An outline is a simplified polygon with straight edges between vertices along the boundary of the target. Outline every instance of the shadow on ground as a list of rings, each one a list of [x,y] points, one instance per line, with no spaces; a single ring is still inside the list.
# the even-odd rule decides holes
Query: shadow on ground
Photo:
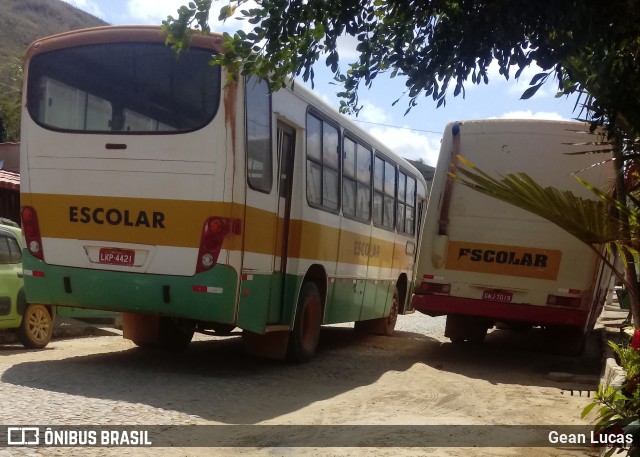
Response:
[[[550,354],[540,350],[525,337],[499,332],[489,334],[486,344],[477,346],[444,343],[417,333],[399,332],[392,338],[359,335],[349,327],[323,327],[318,356],[310,363],[298,365],[252,357],[245,354],[241,336],[193,342],[187,351],[182,353],[148,351],[135,348],[58,360],[17,363],[3,373],[2,382],[44,390],[87,397],[146,404],[153,407],[179,411],[213,421],[232,424],[250,424],[281,416],[309,405],[373,383],[387,372],[405,372],[418,363],[433,370],[433,384],[424,389],[437,389],[438,370],[458,373],[467,377],[484,379],[490,382],[558,387],[563,386],[546,378],[547,371],[591,370],[590,359]],[[9,348],[4,354],[10,355],[16,350]],[[518,347],[518,338],[524,339]]]
[[[536,385],[544,387],[557,387],[564,390],[583,389],[585,385],[577,385],[574,380],[562,383],[549,379],[548,374],[554,372],[581,375],[581,379],[592,378],[593,382],[587,382],[591,388],[595,389],[602,364],[602,338],[601,329],[588,334],[583,351],[577,355],[572,341],[568,341],[563,335],[536,328],[528,331],[518,332],[507,330],[492,330],[482,344],[459,343],[455,344],[450,342],[444,343],[438,352],[424,363],[438,369],[461,374],[468,377],[483,379],[495,384],[509,384]],[[577,384],[586,384],[583,380]]]

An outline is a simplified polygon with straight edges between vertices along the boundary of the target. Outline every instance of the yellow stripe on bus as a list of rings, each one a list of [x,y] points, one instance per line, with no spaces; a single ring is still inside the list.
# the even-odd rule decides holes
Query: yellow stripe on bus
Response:
[[[241,208],[235,208],[229,203],[111,197],[72,195],[28,194],[22,193],[21,204],[36,208],[42,237],[107,241],[124,241],[140,244],[193,247],[199,246],[204,221],[210,216],[233,217],[242,217]]]
[[[557,280],[562,254],[559,250],[514,246],[509,246],[458,241],[450,241],[445,264],[445,269],[473,272],[496,274],[541,279]]]
[[[31,194],[22,193],[21,204],[34,207],[37,213],[42,237],[72,239],[197,248],[199,244],[204,222],[211,216],[236,218],[242,220],[242,226],[256,228],[244,241],[244,250],[248,252],[271,255],[281,247],[281,240],[276,240],[277,225],[283,224],[273,212],[246,206],[246,215],[244,205],[233,203],[72,195]],[[406,244],[382,240],[308,221],[290,220],[287,255],[291,258],[301,258],[322,261],[364,265],[383,268],[411,269],[413,264],[412,256],[406,254]],[[243,249],[243,236],[233,235],[226,237],[222,247],[229,250],[239,251]]]

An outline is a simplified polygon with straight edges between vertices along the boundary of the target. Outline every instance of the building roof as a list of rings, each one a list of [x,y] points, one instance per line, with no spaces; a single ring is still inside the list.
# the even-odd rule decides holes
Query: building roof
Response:
[[[4,170],[0,170],[0,188],[8,189],[13,190],[20,190],[20,174]]]
[[[407,159],[411,164],[419,170],[427,182],[432,181],[435,172],[435,168],[421,161],[417,160],[411,160]]]

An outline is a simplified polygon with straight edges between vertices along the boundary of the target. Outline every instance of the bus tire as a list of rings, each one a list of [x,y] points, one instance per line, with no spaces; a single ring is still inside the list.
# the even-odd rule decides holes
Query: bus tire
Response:
[[[158,347],[166,350],[179,351],[186,349],[192,339],[194,334],[195,326],[193,322],[186,319],[175,318],[166,316],[160,316],[159,321]]]
[[[384,336],[392,336],[395,330],[396,325],[399,312],[400,302],[399,290],[395,285],[391,305],[390,314],[384,320]]]
[[[389,316],[380,318],[362,321],[357,321],[354,326],[357,331],[364,333],[387,336],[392,336],[394,332],[398,317],[400,304],[399,291],[396,285],[394,291]]]
[[[17,335],[18,339],[26,348],[37,349],[41,349],[47,346],[51,338],[53,328],[52,317],[47,308],[41,304],[28,304],[25,308],[20,326],[17,330]]]
[[[581,356],[585,349],[588,337],[588,333],[583,330],[582,328],[573,326],[564,326],[563,325],[546,327],[546,332],[551,340],[553,340],[554,346],[553,352],[558,354],[577,357]]]
[[[445,337],[449,338],[452,343],[458,344],[464,342],[474,343],[478,344],[483,342],[490,326],[490,322],[483,318],[474,316],[458,315],[447,315],[445,330]]]
[[[308,282],[303,285],[300,293],[296,310],[296,315],[293,329],[290,334],[287,353],[287,359],[293,362],[301,363],[309,361],[315,354],[317,347],[320,333],[322,310],[320,294],[316,285],[312,282]]]
[[[211,324],[211,328],[216,335],[221,336],[229,336],[236,327],[236,326],[232,324],[220,323],[216,323],[218,322]]]

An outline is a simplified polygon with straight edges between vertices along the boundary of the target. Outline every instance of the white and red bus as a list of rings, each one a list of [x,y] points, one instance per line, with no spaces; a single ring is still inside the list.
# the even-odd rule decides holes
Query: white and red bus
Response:
[[[270,94],[266,81],[251,79],[227,84],[227,69],[210,65],[211,54],[224,52],[220,35],[194,35],[190,49],[176,58],[158,27],[100,27],[36,40],[27,51],[22,123],[21,166],[22,219],[27,245],[24,262],[27,296],[31,302],[124,312],[124,335],[140,346],[185,347],[196,331],[226,333],[237,327],[243,330],[250,350],[304,361],[314,354],[321,324],[358,322],[358,327],[385,334],[392,333],[397,314],[409,311],[419,230],[418,213],[426,200],[426,183],[413,166],[342,116],[301,84]]]
[[[482,341],[489,328],[500,322],[515,328],[538,326],[562,328],[581,337],[593,326],[604,302],[611,272],[591,249],[563,230],[538,216],[473,190],[448,178],[447,174],[456,164],[457,154],[492,176],[524,172],[543,185],[571,191],[584,198],[597,199],[595,195],[570,175],[579,170],[579,176],[596,186],[613,185],[613,168],[610,163],[592,167],[603,159],[599,154],[571,154],[599,149],[601,138],[590,132],[587,123],[527,120],[483,120],[452,123],[446,127],[428,205],[413,301],[415,309],[432,316],[447,315],[445,335],[453,341]]]

